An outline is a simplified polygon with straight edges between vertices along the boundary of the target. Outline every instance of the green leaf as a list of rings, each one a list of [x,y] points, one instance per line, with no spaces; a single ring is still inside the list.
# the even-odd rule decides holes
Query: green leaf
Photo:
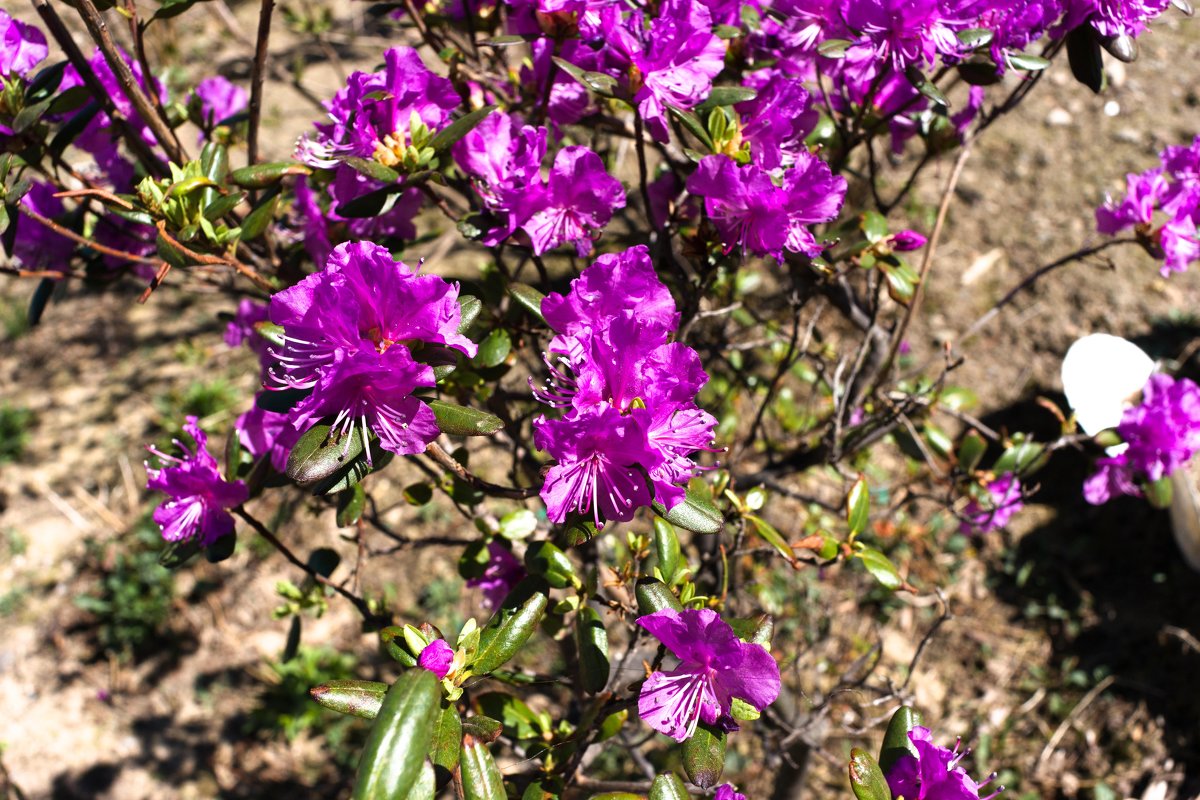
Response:
[[[991,43],[994,37],[993,31],[985,28],[972,28],[963,30],[957,32],[957,37],[964,46],[973,49],[983,47]]]
[[[675,611],[682,611],[683,607],[678,598],[663,582],[654,578],[645,577],[638,580],[635,587],[635,594],[640,615],[648,615],[666,609],[671,609]]]
[[[405,797],[416,783],[425,761],[430,735],[440,709],[441,694],[438,681],[432,672],[422,669],[414,669],[405,673],[387,691],[381,708],[368,736],[359,764],[353,796],[354,800],[388,800]]]
[[[507,288],[507,292],[514,301],[543,324],[547,324],[541,309],[545,295],[536,289],[524,283],[510,283]]]
[[[14,134],[23,134],[39,121],[49,108],[53,101],[53,97],[26,106],[19,111],[13,119],[11,126]]]
[[[357,172],[367,177],[385,184],[398,184],[401,180],[401,173],[372,159],[351,156],[345,158],[343,163],[349,166]]]
[[[101,111],[99,103],[92,101],[86,105],[65,124],[59,128],[48,148],[48,152],[56,158],[60,158],[67,148],[84,130],[95,116]]]
[[[846,57],[848,48],[853,45],[853,41],[841,39],[827,39],[819,44],[817,48],[818,54],[827,58],[836,59],[841,59]]]
[[[888,224],[886,218],[877,212],[873,211],[867,211],[862,214],[860,226],[868,242],[873,244],[884,238],[888,233]]]
[[[999,475],[1008,472],[1012,472],[1022,477],[1028,474],[1035,472],[1044,466],[1049,457],[1045,450],[1045,446],[1034,441],[1021,441],[1014,444],[1003,452],[992,467],[992,471]]]
[[[691,800],[682,780],[674,772],[657,775],[653,781],[649,793],[649,800]]]
[[[869,517],[869,506],[870,502],[868,486],[864,475],[860,475],[849,491],[846,501],[847,520],[851,538],[856,537],[866,529]]]
[[[480,46],[493,47],[506,47],[525,43],[528,41],[525,36],[515,35],[502,35],[480,42]]]
[[[971,429],[963,438],[958,448],[957,459],[959,468],[966,472],[972,472],[977,468],[987,450],[987,441],[977,432]]]
[[[255,397],[255,405],[261,409],[278,413],[285,413],[290,410],[311,394],[312,389],[284,389],[280,390],[260,391]]]
[[[437,792],[436,779],[436,773],[430,761],[426,760],[422,764],[416,781],[403,800],[435,800]]]
[[[1154,481],[1144,483],[1144,493],[1148,502],[1155,508],[1165,509],[1170,507],[1173,494],[1173,489],[1169,473]]]
[[[884,554],[871,548],[865,548],[853,554],[863,562],[863,564],[868,571],[881,585],[890,590],[895,591],[902,586],[903,582],[896,568]]]
[[[439,400],[434,400],[427,403],[435,414],[439,429],[443,432],[451,435],[464,436],[491,435],[503,428],[503,421],[489,413]]]
[[[497,105],[489,105],[471,112],[453,122],[445,128],[438,132],[430,142],[428,146],[438,153],[443,153],[469,133],[487,116],[496,109]]]
[[[555,56],[553,60],[556,65],[573,78],[587,88],[605,97],[613,97],[613,89],[616,85],[616,80],[610,76],[603,73],[587,71],[564,59]]]
[[[654,512],[676,526],[702,534],[716,534],[724,528],[724,518],[712,503],[689,485],[686,490],[685,498],[668,511],[662,504],[656,501],[652,506]]]
[[[795,560],[795,554],[783,535],[773,526],[757,515],[746,514],[744,518],[753,525],[757,535],[773,547],[790,562]]]
[[[667,106],[670,114],[676,118],[690,134],[694,137],[707,149],[708,153],[714,152],[714,144],[706,128],[694,113],[680,109],[672,105]]]
[[[380,710],[389,687],[386,683],[360,680],[331,681],[310,689],[310,695],[322,706],[341,713],[368,719],[375,719]]]
[[[922,723],[921,715],[910,707],[901,706],[893,715],[889,723],[883,739],[878,761],[880,766],[885,772],[890,770],[899,758],[905,753],[919,758],[919,754],[908,735],[911,730]]]
[[[405,501],[411,505],[416,506],[422,506],[428,503],[432,500],[433,490],[429,484],[421,482],[410,485],[404,489],[403,494]]]
[[[1041,57],[1023,53],[1010,53],[1006,53],[1006,58],[1011,67],[1018,70],[1027,71],[1038,71],[1043,70],[1049,67],[1051,63],[1049,60]]]
[[[201,547],[197,539],[191,539],[167,543],[159,555],[158,563],[168,569],[176,569],[182,566],[199,552]]]
[[[708,97],[696,110],[701,113],[713,108],[730,106],[755,99],[758,93],[755,89],[743,86],[715,86]]]
[[[475,715],[462,720],[462,726],[464,734],[469,734],[480,741],[492,742],[499,738],[505,726],[500,721],[484,715]]]
[[[553,588],[564,588],[569,585],[579,586],[580,582],[575,573],[572,562],[560,548],[548,541],[533,542],[527,547],[524,558],[525,565],[531,574],[542,576]]]
[[[330,440],[330,425],[317,424],[303,434],[290,451],[287,465],[286,474],[300,485],[305,486],[327,479],[350,463],[364,451],[360,429],[356,427],[348,434],[349,442],[342,439]]]
[[[380,641],[389,657],[407,667],[416,667],[417,659],[408,650],[405,645],[404,628],[400,626],[387,626],[379,631]]]
[[[658,568],[665,583],[671,584],[676,574],[684,564],[680,546],[674,527],[664,519],[657,517],[653,521],[654,546],[658,562]]]
[[[463,737],[463,724],[457,708],[451,703],[441,711],[434,734],[430,750],[430,756],[434,764],[452,772],[458,765]]]
[[[219,563],[231,557],[235,552],[237,538],[235,533],[218,538],[213,544],[205,548],[205,559],[211,563]]]
[[[460,758],[460,769],[463,794],[463,800],[507,800],[502,776],[496,763],[486,744],[478,741],[472,735],[464,735]]]
[[[459,333],[465,333],[481,312],[483,307],[481,302],[478,298],[471,296],[460,296],[458,300],[460,307],[460,322],[457,331]]]
[[[480,344],[475,358],[475,362],[485,367],[491,368],[501,365],[512,350],[512,342],[509,332],[501,327],[490,332]]]
[[[352,487],[339,493],[337,499],[336,524],[340,527],[349,527],[357,524],[365,507],[366,496],[362,484],[357,484]]]
[[[537,517],[535,513],[527,509],[518,509],[503,516],[499,521],[498,531],[499,535],[511,541],[525,539],[537,529]]]
[[[183,13],[202,0],[163,0],[158,9],[152,16],[147,23],[148,24],[158,20],[171,18]]]
[[[887,282],[887,290],[890,297],[902,305],[907,306],[911,301],[915,293],[916,286],[919,281],[919,276],[904,262],[897,260],[893,264],[881,259],[879,266],[884,272]]]
[[[1066,39],[1069,65],[1076,80],[1089,88],[1095,93],[1099,93],[1103,90],[1105,79],[1101,49],[1094,29],[1087,25],[1081,25],[1068,32]]]
[[[286,175],[309,175],[313,171],[306,166],[293,162],[271,162],[248,166],[232,170],[228,176],[229,181],[238,186],[249,189],[262,189],[267,188],[281,181]]]
[[[529,639],[545,614],[549,602],[548,593],[549,587],[544,579],[529,576],[512,590],[481,632],[480,643],[473,666],[474,673],[478,675],[488,674],[506,663]]]
[[[723,773],[727,735],[725,731],[701,721],[697,726],[694,735],[682,744],[682,759],[685,772],[691,782],[702,789],[709,789],[717,785]]]
[[[589,606],[583,605],[576,616],[575,637],[579,659],[581,684],[585,692],[595,693],[603,690],[608,683],[610,668],[607,632],[600,614]]]
[[[280,194],[274,194],[261,200],[244,220],[241,227],[241,240],[246,241],[251,241],[262,235],[274,220]]]
[[[61,61],[50,65],[38,71],[25,90],[24,96],[25,104],[35,103],[52,96],[58,89],[69,61]]]
[[[892,800],[891,792],[883,773],[879,766],[869,754],[860,748],[852,748],[848,771],[852,790],[857,800]]]
[[[905,71],[905,76],[917,91],[931,101],[948,108],[949,104],[947,99],[940,89],[924,75],[920,69],[914,65],[910,65]]]

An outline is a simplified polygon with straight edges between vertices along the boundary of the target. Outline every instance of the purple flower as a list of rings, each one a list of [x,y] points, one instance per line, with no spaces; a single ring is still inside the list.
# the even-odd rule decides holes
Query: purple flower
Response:
[[[558,332],[544,357],[551,376],[542,388],[533,388],[536,399],[565,411],[561,419],[538,418],[535,422],[535,444],[558,461],[548,472],[542,492],[551,519],[561,523],[569,513],[590,514],[599,528],[605,520],[630,520],[638,508],[657,500],[670,509],[684,497],[684,485],[700,469],[690,456],[698,450],[710,450],[716,419],[695,405],[695,395],[708,379],[694,350],[680,343],[667,343],[679,320],[672,297],[656,276],[645,246],[638,246],[618,255],[603,256],[574,281],[568,295],[550,294],[541,306],[548,323]]]
[[[331,430],[346,438],[345,451],[349,449],[351,438],[361,426],[364,442],[370,429],[379,437],[379,447],[401,455],[421,453],[440,434],[435,417],[429,406],[412,394],[416,389],[435,385],[432,367],[414,361],[406,346],[391,347],[381,353],[365,349],[351,355],[338,355],[333,364],[323,370],[312,394],[291,411],[292,424],[299,430],[324,417],[332,415]],[[373,462],[369,447],[366,452],[368,464]]]
[[[418,666],[431,672],[440,680],[445,678],[449,671],[454,658],[454,651],[444,639],[435,639],[424,647],[417,660]]]
[[[738,792],[731,784],[725,783],[716,788],[713,800],[746,800],[746,796]]]
[[[542,312],[551,328],[562,334],[575,334],[586,329],[598,330],[626,311],[636,310],[638,318],[668,331],[678,326],[679,318],[673,297],[657,276],[646,245],[638,245],[618,254],[603,254],[577,278],[572,281],[570,292],[566,295],[551,292],[542,302]]]
[[[1091,25],[1100,35],[1108,37],[1125,36],[1136,37],[1144,31],[1147,23],[1169,7],[1169,0],[1065,0],[1065,15],[1061,28],[1070,29],[1086,23]]]
[[[384,187],[383,182],[368,178],[345,164],[339,164],[335,167],[333,180],[328,187],[328,193],[334,204],[326,216],[329,221],[344,222],[352,237],[372,240],[390,238],[411,240],[416,238],[415,218],[424,200],[419,188],[413,187],[402,192],[389,210],[376,216],[347,218],[339,213],[341,206]]]
[[[401,262],[396,262],[385,248],[365,242],[343,244],[334,249],[324,269],[272,297],[269,318],[285,330],[285,345],[273,353],[280,366],[269,371],[274,387],[313,388],[313,393],[291,411],[291,420],[296,429],[322,416],[333,416],[332,428],[349,435],[361,426],[364,437],[369,427],[379,438],[381,448],[401,455],[420,452],[439,433],[431,408],[411,394],[418,388],[434,386],[432,367],[415,361],[409,348],[419,343],[425,352],[457,350],[472,357],[477,346],[458,331],[461,314],[457,301],[458,287],[432,275],[417,275]]]
[[[478,588],[483,592],[484,598],[482,605],[487,609],[498,608],[513,587],[526,577],[527,573],[523,564],[505,546],[493,541],[488,543],[489,561],[481,576],[467,580],[466,585],[470,588]]]
[[[699,721],[736,729],[731,717],[732,699],[738,698],[760,711],[775,701],[780,691],[780,674],[775,660],[762,645],[740,641],[732,629],[711,609],[664,610],[637,618],[638,624],[655,637],[681,661],[674,670],[655,672],[642,685],[638,707],[641,718],[654,729],[681,742],[692,736]]]
[[[0,9],[0,76],[24,78],[34,67],[48,56],[48,48],[44,34],[38,28],[15,19],[6,10]]]
[[[1166,191],[1167,185],[1162,168],[1155,168],[1140,174],[1127,174],[1127,194],[1119,204],[1113,202],[1110,196],[1106,196],[1105,203],[1096,210],[1097,230],[1101,233],[1112,235],[1132,226],[1150,224],[1156,205],[1161,201]]]
[[[146,123],[137,112],[132,102],[126,95],[102,51],[98,47],[87,62],[122,117],[129,121],[133,129],[147,145],[154,146],[157,142]],[[114,164],[121,165],[126,163],[117,155],[116,144],[117,138],[112,129],[112,121],[105,111],[100,111],[91,120],[80,135],[73,140],[72,145],[93,155],[101,168],[109,172],[107,168]],[[168,100],[166,87],[156,79],[144,76],[139,62],[118,48],[118,54],[129,66],[142,92],[156,92],[164,106]],[[58,90],[63,91],[74,86],[85,85],[73,65],[67,65]],[[112,180],[117,189],[124,192],[126,180]]]
[[[534,252],[539,255],[562,244],[574,243],[579,256],[586,256],[592,249],[593,232],[598,233],[610,221],[615,210],[624,207],[626,200],[624,190],[619,181],[607,173],[599,156],[586,146],[568,146],[558,152],[540,200],[534,200],[534,209],[520,227],[530,236]]]
[[[918,726],[909,731],[909,740],[919,753],[915,756],[906,752],[897,759],[885,776],[894,797],[902,797],[906,800],[979,800],[979,790],[995,778],[994,774],[982,783],[976,783],[959,764],[966,752],[959,753],[957,747],[953,750],[933,745],[930,729]],[[1001,786],[990,798],[1004,790]]]
[[[534,442],[536,447],[549,453],[558,463],[547,471],[541,495],[547,506],[547,515],[554,522],[563,522],[569,513],[591,514],[598,529],[607,520],[629,521],[638,508],[650,505],[653,499],[649,485],[639,466],[658,463],[659,459],[649,447],[644,429],[634,416],[623,416],[613,407],[607,406],[589,413],[578,414],[573,419],[547,420],[544,416],[534,420]]]
[[[201,117],[206,127],[212,127],[246,109],[248,104],[248,96],[244,89],[221,76],[214,76],[205,79],[198,83],[193,94],[200,106]]]
[[[63,268],[75,249],[75,242],[34,220],[28,217],[18,221],[13,255],[28,269],[51,268]],[[53,185],[42,181],[35,181],[19,203],[20,207],[56,221],[66,213],[62,200],[54,196],[57,189]]]
[[[834,219],[840,210],[846,192],[846,180],[839,176],[833,176],[828,166],[813,154],[801,152],[792,168],[784,172],[781,186],[776,186],[769,173],[752,164],[738,167],[732,159],[721,155],[705,157],[688,181],[688,191],[705,198],[705,210],[720,233],[728,251],[741,247],[756,255],[771,255],[781,260],[783,249],[813,257],[819,255],[822,248],[809,229],[809,225]]]
[[[207,547],[223,536],[234,533],[234,520],[227,510],[248,500],[248,489],[242,481],[227,482],[221,476],[215,460],[207,451],[207,436],[199,427],[197,417],[189,416],[183,428],[196,443],[194,453],[176,439],[174,444],[184,453],[182,458],[167,455],[151,447],[146,448],[164,464],[160,469],[152,469],[147,462],[148,489],[166,493],[171,497],[154,510],[153,519],[160,527],[165,540],[172,542],[196,539],[201,546]]]
[[[251,409],[239,416],[235,424],[235,429],[242,445],[254,460],[267,456],[273,469],[280,474],[285,473],[290,452],[292,448],[302,435],[302,431],[298,430],[291,424],[289,414],[272,412],[261,408],[256,404]]]
[[[647,31],[640,13],[632,14],[612,32],[609,44],[616,59],[623,61],[633,99],[654,140],[663,143],[668,142],[667,105],[689,110],[702,102],[711,91],[713,79],[723,70],[726,43],[712,32],[712,20],[708,8],[697,0],[666,0]]]
[[[958,532],[965,534],[982,534],[1005,527],[1015,513],[1024,507],[1021,483],[1013,473],[1006,473],[989,482],[987,486],[988,498],[984,505],[973,499],[962,512],[963,521]]]
[[[942,10],[937,0],[843,0],[842,7],[846,24],[851,29],[860,33],[861,46],[870,50],[874,59],[881,62],[889,61],[897,72],[903,72],[908,65],[932,63],[938,53],[954,56],[962,52],[963,46],[942,14]]]
[[[1141,403],[1125,411],[1116,431],[1128,446],[1115,455],[1097,460],[1098,471],[1084,482],[1084,496],[1090,504],[1102,504],[1117,494],[1140,495],[1139,482],[1152,482],[1169,475],[1187,463],[1200,448],[1200,387],[1188,379],[1156,374],[1150,377],[1144,389]]]
[[[255,327],[257,323],[264,322],[268,320],[268,308],[266,304],[247,298],[240,301],[236,312],[232,320],[227,324],[224,339],[227,345],[233,349],[245,343],[256,353],[261,357],[266,355],[267,343],[259,333]]]
[[[330,122],[316,125],[318,135],[313,139],[302,139],[297,146],[297,157],[310,166],[326,168],[334,166],[344,156],[375,157],[378,148],[391,149],[410,145],[413,125],[418,122],[435,133],[450,121],[450,112],[462,103],[450,80],[434,74],[425,67],[416,51],[408,47],[393,47],[384,52],[385,66],[384,71],[372,73],[355,72],[348,78],[347,83],[326,106]]]
[[[793,164],[798,154],[805,150],[804,139],[815,127],[819,115],[811,107],[811,98],[798,79],[774,70],[764,70],[747,77],[743,84],[759,92],[754,99],[737,104],[735,108],[743,121],[742,138],[751,143],[751,151],[754,163],[766,170]]]
[[[299,219],[299,227],[302,232],[305,249],[315,264],[325,264],[333,248],[329,236],[326,215],[319,203],[316,192],[312,189],[307,176],[302,176],[295,182],[295,203],[294,212]]]
[[[916,250],[924,247],[927,241],[926,237],[915,231],[906,229],[891,235],[890,240],[891,249],[895,252],[906,252]]]
[[[542,202],[544,192],[540,171],[541,162],[546,153],[547,130],[520,125],[513,116],[500,112],[493,112],[454,146],[452,152],[459,167],[473,179],[472,184],[486,209],[504,223],[489,232],[482,240],[485,245],[492,246],[504,240],[525,223]]]

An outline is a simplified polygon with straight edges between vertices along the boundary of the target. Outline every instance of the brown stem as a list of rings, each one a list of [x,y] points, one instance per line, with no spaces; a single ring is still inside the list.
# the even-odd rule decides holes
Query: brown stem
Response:
[[[135,54],[142,69],[144,78],[149,82],[153,73],[147,57],[145,45],[145,31],[147,23],[141,22],[138,18],[135,0],[126,0],[126,6],[130,31],[135,47]],[[158,93],[152,90],[148,92],[149,99],[159,119],[162,120],[169,132],[175,148],[183,160],[190,160],[187,152],[174,129],[170,127],[169,120]]]
[[[59,16],[46,0],[32,0],[35,9],[91,93],[92,99],[99,104],[121,134],[127,145],[147,170],[154,175],[163,177],[168,171],[162,161],[131,126],[128,119],[117,109],[109,92],[101,83]]]
[[[230,510],[252,527],[256,532],[270,543],[291,563],[302,570],[317,583],[330,588],[352,603],[363,617],[367,620],[374,621],[380,618],[374,613],[365,599],[353,593],[312,569],[309,565],[302,561],[265,526],[245,510],[244,506],[239,506]]]
[[[171,245],[190,258],[201,264],[216,266],[220,265],[233,267],[237,272],[250,280],[259,288],[268,293],[274,293],[275,288],[270,282],[251,267],[233,258],[200,253],[187,247],[169,234],[166,229],[166,222],[160,219],[156,224],[159,234]]]
[[[535,496],[540,492],[540,488],[530,487],[508,487],[490,483],[482,479],[470,472],[436,444],[430,444],[424,452],[437,463],[474,488],[489,495],[514,499],[524,499]]]
[[[247,141],[248,156],[247,160],[248,166],[257,163],[258,155],[258,136],[261,118],[262,95],[271,21],[275,4],[273,0],[262,0],[257,35],[249,105],[249,127]]]
[[[76,7],[94,41],[98,44],[117,81],[143,121],[150,129],[158,143],[172,161],[181,164],[188,160],[174,133],[157,111],[139,85],[129,65],[121,55],[109,32],[107,25],[101,14],[91,0],[78,0]],[[146,80],[151,81],[151,76],[147,73]]]
[[[104,254],[138,263],[157,264],[159,259],[139,255],[106,246],[85,237],[53,221],[22,205],[21,210],[22,214],[63,236]]]

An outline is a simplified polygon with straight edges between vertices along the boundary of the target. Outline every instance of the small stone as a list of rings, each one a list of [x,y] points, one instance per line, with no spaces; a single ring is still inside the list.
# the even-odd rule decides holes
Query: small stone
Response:
[[[1045,121],[1048,126],[1055,127],[1062,127],[1071,125],[1073,120],[1071,114],[1065,109],[1057,107],[1049,112]]]

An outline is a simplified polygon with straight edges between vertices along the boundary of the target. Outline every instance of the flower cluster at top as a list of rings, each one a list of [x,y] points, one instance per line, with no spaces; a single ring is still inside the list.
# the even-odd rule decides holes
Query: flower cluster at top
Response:
[[[248,500],[248,489],[242,481],[227,482],[220,474],[216,461],[207,449],[207,435],[200,429],[197,417],[189,416],[183,429],[195,442],[194,452],[176,439],[175,444],[183,453],[182,457],[168,455],[151,447],[146,448],[163,463],[157,470],[146,463],[149,490],[165,492],[170,498],[155,509],[153,519],[161,528],[164,539],[170,542],[194,541],[206,547],[234,531],[234,520],[227,510]]]
[[[270,321],[284,329],[284,345],[269,352],[277,363],[269,369],[268,388],[312,390],[310,394],[288,412],[287,423],[297,432],[328,416],[333,434],[346,437],[345,449],[360,429],[364,446],[373,432],[381,448],[400,455],[421,452],[440,433],[432,409],[413,394],[418,389],[435,385],[431,364],[452,358],[454,350],[473,357],[477,346],[459,332],[458,286],[433,275],[419,275],[378,245],[359,242],[340,245],[333,250],[323,270],[272,296],[269,311]]]
[[[1137,405],[1126,409],[1116,429],[1125,446],[1111,449],[1109,455],[1097,461],[1098,470],[1084,483],[1084,496],[1089,503],[1099,505],[1121,494],[1139,496],[1143,494],[1142,486],[1168,476],[1186,464],[1200,448],[1200,387],[1188,379],[1156,374],[1150,377],[1142,392],[1142,401]]]
[[[980,800],[980,790],[997,777],[992,775],[982,782],[977,782],[970,777],[960,763],[968,751],[959,752],[957,744],[953,750],[935,745],[930,730],[917,725],[908,732],[909,742],[917,755],[907,752],[899,756],[886,772],[885,776],[893,797],[909,800]],[[983,799],[994,797],[1004,790],[1002,786]]]
[[[731,627],[711,609],[663,610],[637,618],[637,623],[657,639],[680,660],[675,669],[653,672],[643,684],[638,702],[639,716],[653,729],[681,742],[691,737],[700,721],[731,731],[739,729],[732,716],[732,700],[737,698],[760,712],[776,700],[781,686],[778,665],[765,647],[757,643],[741,641]]]
[[[1159,272],[1164,276],[1187,270],[1188,264],[1200,258],[1200,136],[1189,146],[1168,146],[1160,155],[1161,165],[1141,173],[1127,174],[1127,195],[1118,203],[1109,196],[1096,212],[1097,229],[1101,233],[1112,235],[1133,228],[1139,239],[1155,257],[1164,260]],[[1161,219],[1158,225],[1155,221],[1156,212]]]
[[[680,342],[667,343],[680,321],[673,298],[657,276],[646,246],[637,246],[622,253],[602,256],[573,281],[568,295],[549,294],[541,305],[546,321],[556,333],[544,357],[550,376],[543,387],[534,389],[535,398],[564,412],[559,419],[540,417],[534,421],[534,444],[557,460],[546,475],[542,493],[550,520],[562,523],[571,512],[591,516],[598,527],[606,520],[630,520],[637,509],[657,501],[670,509],[683,498],[685,484],[698,468],[690,455],[710,447],[716,419],[695,404],[695,395],[708,379],[696,352]]]

